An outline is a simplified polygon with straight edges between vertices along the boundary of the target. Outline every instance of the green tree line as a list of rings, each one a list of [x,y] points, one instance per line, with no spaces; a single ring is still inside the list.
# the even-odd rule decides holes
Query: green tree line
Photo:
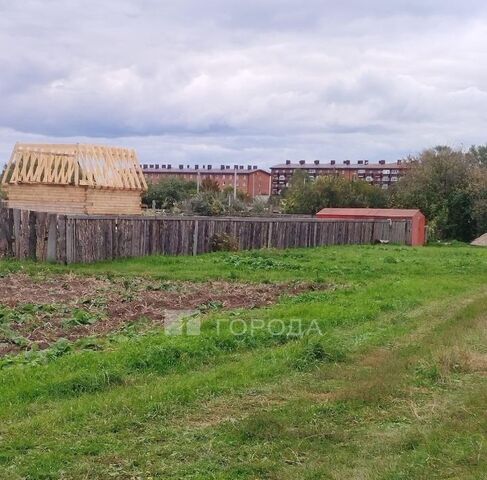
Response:
[[[349,181],[340,177],[322,176],[313,181],[305,172],[297,171],[293,177],[287,190],[284,194],[283,211],[291,213],[314,214],[322,208],[333,207],[412,208],[421,210],[429,220],[430,234],[439,239],[455,239],[468,241],[487,231],[487,146],[473,146],[467,152],[446,146],[439,146],[424,151],[416,156],[405,159],[410,165],[408,172],[388,191],[362,181]]]
[[[296,171],[280,202],[280,208],[284,213],[313,214],[326,207],[412,208],[421,210],[427,216],[431,238],[469,241],[487,231],[487,146],[472,146],[468,151],[441,146],[425,150],[418,155],[404,159],[410,166],[407,172],[392,188],[385,190],[360,180],[350,181],[338,176],[321,176],[313,180],[304,171]],[[270,208],[260,202],[253,202],[239,191],[238,197],[234,200],[232,186],[221,191],[217,182],[207,179],[203,180],[198,193],[196,183],[177,179],[170,179],[151,184],[144,200],[149,207],[205,215],[232,214],[242,212],[263,213]]]

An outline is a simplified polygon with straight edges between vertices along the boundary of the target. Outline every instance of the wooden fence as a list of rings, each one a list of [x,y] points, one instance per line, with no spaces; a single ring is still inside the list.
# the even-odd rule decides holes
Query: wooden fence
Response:
[[[308,218],[181,217],[123,217],[68,215],[0,208],[0,255],[23,259],[47,260],[62,263],[83,263],[127,257],[135,257],[156,254],[179,255],[194,255],[210,251],[211,239],[215,234],[226,233],[235,237],[241,250],[267,248],[310,247],[324,245],[351,244],[369,244],[381,240],[402,244],[411,244],[411,222],[406,220],[356,220],[324,220]]]

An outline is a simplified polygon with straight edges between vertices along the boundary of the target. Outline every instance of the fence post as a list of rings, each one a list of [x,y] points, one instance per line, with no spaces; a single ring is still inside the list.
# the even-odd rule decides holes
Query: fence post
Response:
[[[47,249],[47,253],[46,258],[48,262],[57,262],[57,216],[58,215],[54,214],[49,216],[48,236]]]
[[[75,247],[76,241],[75,242],[76,223],[76,219],[67,217],[66,224],[66,263],[68,264],[75,263],[76,259],[77,259]]]
[[[198,241],[199,225],[199,221],[197,220],[195,220],[193,236],[193,245],[192,252],[193,256],[196,256],[198,252]]]

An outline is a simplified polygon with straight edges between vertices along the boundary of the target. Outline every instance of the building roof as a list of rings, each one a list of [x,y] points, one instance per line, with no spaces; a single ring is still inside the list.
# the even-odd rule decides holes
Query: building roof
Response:
[[[86,186],[90,187],[146,191],[147,185],[135,151],[131,149],[85,144],[24,144],[17,143],[15,146],[2,178],[2,184],[44,184]]]
[[[247,175],[252,174],[258,172],[262,172],[270,176],[270,173],[262,168],[252,169],[205,169],[183,168],[185,169],[173,168],[169,169],[167,168],[143,168],[142,170],[144,174],[156,173],[193,174],[198,174],[196,173],[205,174],[234,174],[236,171],[238,175]]]
[[[324,208],[315,215],[319,218],[394,218],[411,218],[417,215],[424,216],[419,209],[383,209],[361,208]]]
[[[335,169],[339,170],[358,169],[396,169],[407,168],[410,166],[406,163],[401,163],[393,162],[382,164],[377,163],[359,164],[346,164],[338,162],[334,164],[328,163],[322,163],[318,164],[312,163],[306,163],[302,164],[296,163],[287,164],[285,163],[272,166],[271,169],[290,169],[288,168],[297,169]]]

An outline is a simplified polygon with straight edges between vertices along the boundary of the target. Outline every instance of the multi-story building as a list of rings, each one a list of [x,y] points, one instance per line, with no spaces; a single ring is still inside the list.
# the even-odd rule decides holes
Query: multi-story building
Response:
[[[228,165],[221,165],[220,168],[215,168],[211,165],[197,165],[191,166],[179,165],[176,169],[170,164],[143,164],[142,167],[143,172],[148,182],[156,182],[162,179],[171,178],[180,178],[188,181],[201,182],[208,178],[216,181],[222,190],[228,187],[236,188],[240,191],[247,194],[252,198],[259,196],[270,196],[270,173],[255,166],[249,166],[235,165],[232,167]]]
[[[271,167],[271,195],[279,195],[285,188],[289,186],[289,182],[295,171],[301,170],[306,172],[313,179],[322,176],[339,176],[349,180],[362,180],[385,189],[397,182],[400,177],[404,175],[405,171],[409,168],[409,164],[399,160],[394,163],[388,163],[384,160],[381,160],[377,163],[371,163],[367,160],[359,160],[356,164],[352,164],[350,160],[346,160],[342,163],[337,163],[334,159],[327,163],[320,163],[319,159],[311,163],[306,163],[305,160],[301,160],[297,163],[292,163],[289,159],[285,163]]]

